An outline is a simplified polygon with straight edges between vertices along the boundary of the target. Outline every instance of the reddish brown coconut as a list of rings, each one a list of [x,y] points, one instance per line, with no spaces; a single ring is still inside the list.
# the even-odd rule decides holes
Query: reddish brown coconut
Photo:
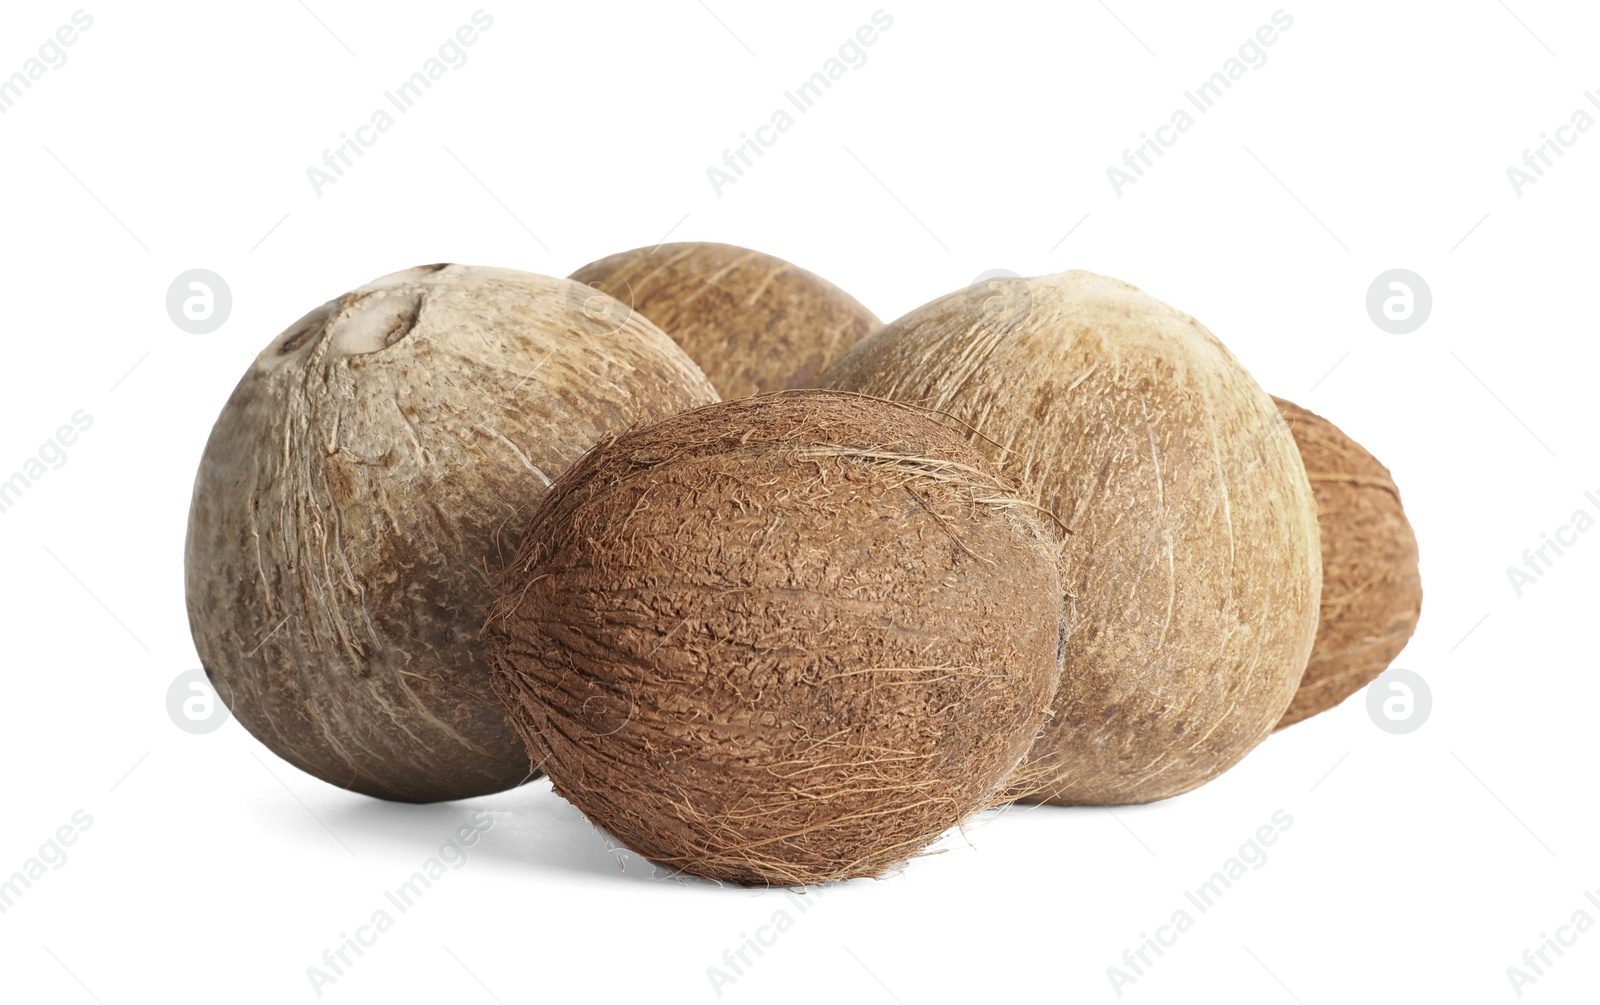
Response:
[[[725,399],[768,391],[812,387],[821,371],[835,358],[880,325],[876,315],[829,281],[776,257],[740,247],[707,242],[666,244],[619,253],[584,266],[570,277],[625,302],[651,319],[684,347]]]
[[[1284,399],[1274,398],[1301,454],[1318,507],[1323,575],[1318,631],[1302,681],[1278,726],[1278,730],[1333,707],[1377,678],[1404,648],[1419,620],[1422,595],[1417,542],[1389,469],[1327,419]]]
[[[558,480],[531,522],[515,561],[497,582],[499,597],[485,631],[495,650],[495,683],[555,790],[640,855],[689,873],[744,884],[804,884],[878,874],[908,858],[995,797],[1037,732],[1056,684],[1062,625],[1056,534],[957,432],[916,409],[851,394],[796,390],[703,407],[601,444]]]

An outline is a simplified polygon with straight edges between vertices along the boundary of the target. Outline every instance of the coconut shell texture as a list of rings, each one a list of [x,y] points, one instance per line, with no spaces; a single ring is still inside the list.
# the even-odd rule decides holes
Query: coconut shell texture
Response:
[[[585,304],[592,292],[569,281],[499,269],[440,264],[387,276],[319,307],[274,340],[250,367],[226,404],[206,446],[194,489],[185,556],[188,613],[200,659],[221,696],[243,726],[281,757],[330,783],[382,798],[420,802],[468,797],[512,787],[529,778],[526,750],[492,689],[479,630],[490,603],[489,571],[510,557],[525,520],[554,477],[607,433],[717,399],[698,367],[664,334],[638,315],[620,322]]]
[[[719,243],[675,243],[623,252],[584,266],[570,277],[631,305],[676,339],[702,368],[724,399],[769,391],[812,387],[828,363],[881,325],[877,317],[852,297],[823,278],[771,255]]]
[[[1054,713],[1012,790],[1019,799],[1068,805],[1142,803],[1192,790],[1234,764],[1271,732],[1295,692],[1314,638],[1321,578],[1315,506],[1302,462],[1271,400],[1211,333],[1193,319],[1121,281],[1076,271],[955,292],[890,323],[833,364],[820,383],[937,409],[975,428],[971,439],[1070,530],[1061,565],[1071,625]]]
[[[1060,536],[954,431],[915,409],[854,395],[794,390],[707,406],[598,446],[558,480],[531,523],[485,632],[497,651],[495,683],[556,790],[635,852],[684,872],[740,884],[796,885],[881,874],[993,800],[1037,733],[1057,681],[1062,612],[1056,568]]]
[[[1422,594],[1417,541],[1388,468],[1326,419],[1291,402],[1274,398],[1301,454],[1318,507],[1323,573],[1319,626],[1304,677],[1288,709],[1277,725],[1280,729],[1333,707],[1378,677],[1407,645],[1420,617]]]

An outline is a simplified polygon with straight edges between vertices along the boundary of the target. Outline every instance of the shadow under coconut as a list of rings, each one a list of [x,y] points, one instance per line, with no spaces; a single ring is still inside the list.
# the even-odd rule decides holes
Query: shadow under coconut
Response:
[[[958,829],[949,833],[971,839],[986,828],[998,824],[1034,821],[1036,826],[1061,826],[1049,821],[1097,819],[1110,821],[1153,857],[1156,853],[1141,835],[1147,832],[1146,820],[1165,816],[1173,806],[1189,800],[1198,789],[1148,803],[1055,805],[1046,803],[1012,802],[988,809],[971,817]]]
[[[451,841],[462,826],[481,830],[477,843],[467,848],[468,862],[491,859],[509,864],[633,883],[664,882],[711,886],[717,884],[678,873],[653,863],[622,846],[589,822],[575,806],[555,794],[545,778],[509,791],[455,802],[411,804],[363,798],[322,814],[328,827],[349,843],[403,852],[421,863]],[[483,831],[478,821],[484,811],[493,815],[493,826]]]

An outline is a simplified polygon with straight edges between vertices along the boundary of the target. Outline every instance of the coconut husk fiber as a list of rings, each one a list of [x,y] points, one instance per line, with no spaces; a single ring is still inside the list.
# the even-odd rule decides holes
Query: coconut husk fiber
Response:
[[[1210,332],[1192,318],[1121,281],[1076,271],[1010,282],[1005,298],[974,287],[942,297],[885,326],[832,364],[821,384],[934,408],[974,428],[970,439],[1070,531],[1060,564],[1070,629],[1054,713],[1012,788],[1025,801],[1094,805],[1148,802],[1191,790],[1231,767],[1271,732],[1296,691],[1315,633],[1321,578],[1315,505],[1303,464],[1269,396]]]
[[[1318,507],[1323,575],[1318,631],[1302,681],[1287,711],[1277,725],[1278,730],[1333,707],[1377,678],[1405,647],[1419,620],[1422,595],[1417,542],[1389,470],[1370,453],[1326,419],[1285,399],[1274,398],[1301,454]]]
[[[1062,620],[1057,531],[956,431],[913,408],[837,392],[795,391],[739,399],[691,411],[602,443],[558,480],[530,523],[515,561],[497,581],[498,599],[484,632],[494,647],[496,687],[556,791],[636,853],[683,872],[739,884],[797,885],[876,875],[905,861],[997,795],[1042,723],[1057,679]]]
[[[570,277],[625,302],[657,324],[685,348],[725,399],[769,391],[813,387],[822,370],[835,358],[879,326],[877,316],[828,280],[773,256],[731,245],[688,241],[618,253],[580,268]]]
[[[509,788],[530,777],[525,749],[491,683],[479,631],[490,602],[489,571],[510,558],[527,515],[559,473],[607,433],[717,399],[708,381],[678,346],[641,316],[619,322],[584,310],[591,292],[571,281],[500,269],[438,264],[389,275],[317,308],[270,342],[240,381],[213,428],[194,486],[185,556],[186,601],[194,640],[206,671],[239,723],[279,756],[324,781],[370,795],[415,802],[463,798]]]

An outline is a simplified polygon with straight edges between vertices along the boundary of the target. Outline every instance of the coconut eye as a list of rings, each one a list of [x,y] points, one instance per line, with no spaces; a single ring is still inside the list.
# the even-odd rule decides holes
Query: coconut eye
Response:
[[[287,355],[292,353],[303,346],[309,338],[321,328],[321,324],[306,324],[297,330],[282,342],[279,348],[279,355]]]
[[[280,357],[292,354],[303,347],[324,330],[337,305],[338,301],[331,301],[308,313],[288,329],[285,335],[281,336],[275,354]]]
[[[419,295],[409,309],[396,318],[394,323],[384,338],[385,347],[392,345],[408,334],[415,326],[421,311],[422,299]]]
[[[334,356],[362,355],[379,352],[399,342],[415,328],[422,311],[425,297],[420,292],[407,294],[380,291],[359,298],[345,308],[333,326],[330,335],[330,354]]]

